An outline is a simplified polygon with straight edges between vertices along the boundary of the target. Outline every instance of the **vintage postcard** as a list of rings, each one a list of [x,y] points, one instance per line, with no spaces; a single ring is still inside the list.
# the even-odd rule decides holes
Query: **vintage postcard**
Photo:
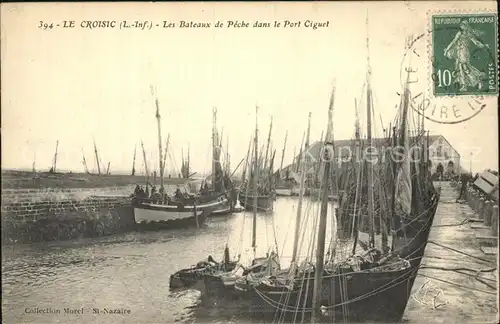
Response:
[[[325,2],[28,3],[1,3],[1,64],[2,190],[1,194],[2,262],[2,321],[6,323],[360,323],[498,323],[498,205],[499,201],[498,132],[499,58],[497,5],[492,1],[337,1]]]

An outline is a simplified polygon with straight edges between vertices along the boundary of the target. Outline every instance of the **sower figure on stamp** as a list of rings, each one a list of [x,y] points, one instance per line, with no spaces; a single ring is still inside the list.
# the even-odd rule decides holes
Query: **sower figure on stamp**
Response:
[[[460,29],[457,33],[454,38],[444,51],[445,56],[450,59],[455,60],[455,72],[457,75],[457,79],[460,86],[460,91],[467,91],[467,86],[482,88],[483,85],[482,80],[484,78],[485,74],[472,65],[470,61],[472,49],[471,48],[473,44],[480,48],[489,47],[488,44],[484,44],[478,39],[484,32],[475,29],[470,26],[468,21],[464,20],[460,24]]]

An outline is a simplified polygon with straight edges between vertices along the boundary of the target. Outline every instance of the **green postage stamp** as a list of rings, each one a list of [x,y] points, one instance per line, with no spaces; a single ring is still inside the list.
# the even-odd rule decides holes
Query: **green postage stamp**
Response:
[[[432,15],[432,80],[434,96],[487,95],[498,95],[498,45],[497,41],[498,23],[498,15],[494,13],[470,14],[440,14]]]

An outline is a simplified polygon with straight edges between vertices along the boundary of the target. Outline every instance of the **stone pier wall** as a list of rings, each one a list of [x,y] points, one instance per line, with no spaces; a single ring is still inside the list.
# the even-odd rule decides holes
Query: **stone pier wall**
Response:
[[[44,241],[60,240],[107,235],[133,230],[135,224],[129,196],[133,190],[134,186],[124,186],[122,187],[115,187],[92,189],[87,188],[83,189],[6,189],[2,190],[1,220],[2,224],[2,243],[26,243]]]

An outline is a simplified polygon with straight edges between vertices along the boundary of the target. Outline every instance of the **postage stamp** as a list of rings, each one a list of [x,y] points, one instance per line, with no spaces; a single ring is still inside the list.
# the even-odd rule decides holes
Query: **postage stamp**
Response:
[[[498,96],[498,48],[497,37],[498,16],[496,12],[489,11],[475,12],[432,12],[428,13],[428,29],[420,34],[408,36],[400,67],[401,89],[407,88],[411,94],[410,107],[426,120],[442,124],[458,124],[472,119],[489,106],[494,107]]]
[[[432,67],[433,95],[437,96],[486,95],[498,95],[498,46],[497,39],[498,16],[494,13],[460,14],[448,13],[450,14],[434,14],[431,19],[432,27],[432,58],[434,63]]]

